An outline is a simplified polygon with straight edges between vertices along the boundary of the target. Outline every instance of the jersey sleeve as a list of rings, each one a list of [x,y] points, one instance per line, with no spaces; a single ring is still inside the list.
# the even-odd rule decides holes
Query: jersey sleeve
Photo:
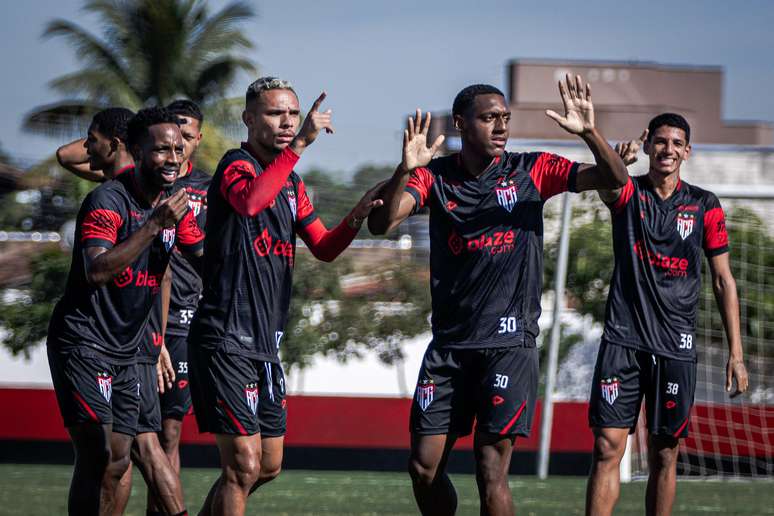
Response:
[[[425,206],[434,182],[434,175],[427,167],[421,167],[414,170],[410,175],[405,191],[414,197],[416,202],[415,207],[412,213],[415,213]]]
[[[619,214],[631,199],[635,191],[634,183],[630,176],[626,184],[621,188],[621,192],[618,198],[613,203],[605,203],[614,215]]]
[[[204,240],[204,233],[197,222],[194,211],[189,209],[181,221],[177,224],[176,235],[177,242],[176,244],[181,251],[194,253],[203,248]]]
[[[103,247],[109,250],[116,244],[119,230],[125,221],[125,216],[118,203],[108,192],[98,189],[89,194],[82,205],[83,216],[80,227],[79,236],[82,247]]]
[[[550,153],[538,153],[536,158],[530,170],[530,177],[537,188],[543,200],[547,200],[553,196],[567,191],[576,192],[576,179],[579,163],[571,161],[558,155]]]
[[[297,185],[298,196],[297,205],[297,220],[300,228],[305,228],[314,222],[319,219],[315,211],[311,200],[306,191],[305,185],[299,177]]]
[[[235,211],[241,215],[251,217],[256,215],[270,205],[271,201],[275,199],[300,157],[287,147],[258,175],[252,162],[248,160],[237,159],[226,164],[220,184],[220,192]]]
[[[706,257],[712,257],[728,252],[729,248],[724,212],[717,197],[713,194],[709,194],[708,198],[705,201],[705,209],[703,221],[703,247]]]

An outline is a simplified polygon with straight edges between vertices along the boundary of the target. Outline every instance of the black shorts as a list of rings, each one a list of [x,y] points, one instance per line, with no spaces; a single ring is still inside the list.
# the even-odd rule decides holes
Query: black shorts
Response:
[[[88,350],[75,349],[61,352],[48,345],[48,359],[54,388],[65,427],[69,427],[87,423],[112,424],[112,431],[132,436],[136,434],[138,421],[140,400],[139,385],[136,364],[124,365],[115,365]]]
[[[194,344],[189,346],[189,363],[191,396],[199,431],[219,434],[242,435],[253,435],[259,433],[264,437],[279,437],[286,433],[286,408],[284,375],[280,364],[262,361],[200,347]]]
[[[166,388],[164,393],[160,395],[161,409],[161,415],[163,419],[175,419],[180,420],[191,411],[191,399],[189,385],[187,348],[187,337],[170,335],[165,337],[165,343],[171,359],[172,364],[175,370],[175,379],[172,388]]]
[[[597,359],[591,390],[589,410],[589,423],[591,427],[608,428],[629,428],[632,434],[636,427],[642,401],[644,396],[648,431],[654,435],[668,435],[678,438],[687,437],[689,417],[694,400],[696,377],[696,363],[677,360],[602,341]]]
[[[538,354],[536,348],[448,349],[436,349],[430,346],[425,354],[420,371],[411,411],[410,429],[412,433],[423,435],[450,434],[467,435],[471,433],[474,417],[477,431],[510,436],[529,436],[535,407],[539,373]]]
[[[137,428],[137,434],[143,433],[156,432],[161,431],[161,417],[158,387],[158,381],[156,364],[138,363],[137,368],[140,385],[140,407]]]

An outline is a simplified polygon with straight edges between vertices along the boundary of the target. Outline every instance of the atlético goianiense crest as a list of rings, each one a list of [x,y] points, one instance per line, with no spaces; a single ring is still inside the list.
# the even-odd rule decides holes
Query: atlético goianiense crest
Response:
[[[507,211],[511,213],[517,201],[517,188],[513,180],[501,180],[495,189],[498,203]]]
[[[112,396],[112,377],[106,372],[99,372],[96,377],[99,390],[101,394],[105,399],[109,404]]]
[[[176,230],[173,226],[172,228],[167,228],[163,229],[162,234],[162,241],[164,245],[166,251],[169,252],[174,245],[175,241]]]
[[[692,233],[695,223],[695,213],[687,212],[680,212],[677,216],[677,230],[682,239],[684,240]]]
[[[419,381],[416,390],[416,401],[423,412],[427,409],[433,400],[434,397],[435,385],[433,380],[429,378],[424,378]]]
[[[620,381],[616,376],[611,378],[607,378],[602,380],[600,384],[602,397],[611,405],[613,405],[619,394]]]
[[[259,391],[257,383],[253,382],[246,385],[245,390],[244,389],[245,394],[246,402],[251,411],[255,415],[257,412]]]

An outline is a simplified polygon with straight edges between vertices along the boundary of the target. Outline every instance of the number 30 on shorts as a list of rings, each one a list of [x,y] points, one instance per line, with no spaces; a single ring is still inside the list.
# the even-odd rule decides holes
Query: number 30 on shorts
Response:
[[[512,333],[516,331],[518,326],[516,317],[501,317],[499,320],[499,327],[498,334]]]

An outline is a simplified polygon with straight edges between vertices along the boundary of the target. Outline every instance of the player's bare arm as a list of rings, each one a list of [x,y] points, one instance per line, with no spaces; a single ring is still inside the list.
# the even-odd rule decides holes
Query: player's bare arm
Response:
[[[620,156],[608,143],[596,127],[590,85],[584,83],[579,75],[573,79],[567,74],[565,82],[559,81],[559,89],[565,112],[564,117],[552,110],[547,110],[546,115],[554,120],[566,131],[581,137],[588,146],[595,158],[595,165],[583,164],[579,166],[576,185],[577,192],[595,189],[614,189],[623,187],[628,179],[628,172]]]
[[[175,371],[168,351],[166,347],[164,339],[166,332],[171,294],[172,277],[170,264],[168,265],[161,283],[161,302],[162,306],[161,317],[161,326],[162,344],[156,369],[157,371],[157,379],[158,391],[163,394],[166,389],[171,389],[175,378]]]
[[[64,168],[79,177],[94,182],[103,182],[108,180],[101,170],[91,170],[89,163],[89,157],[85,147],[86,138],[82,138],[62,146],[57,149],[56,155],[58,163]]]
[[[159,202],[148,221],[137,231],[126,240],[115,247],[110,249],[102,247],[89,247],[84,252],[86,275],[88,282],[94,286],[101,286],[107,283],[116,275],[120,273],[128,267],[157,236],[162,229],[174,227],[182,218],[188,209],[188,200],[186,192],[181,189],[170,197]]]
[[[637,154],[642,147],[647,139],[649,129],[645,128],[639,138],[625,142],[621,142],[617,143],[614,149],[619,155],[627,167],[638,160]],[[622,190],[621,188],[610,190],[597,190],[601,200],[607,204],[611,204],[617,201],[621,194]]]
[[[729,348],[729,356],[726,368],[726,391],[734,397],[747,391],[749,385],[748,380],[748,375],[744,362],[740,328],[739,303],[736,285],[730,266],[729,252],[708,258],[711,273],[713,290],[723,321]],[[737,388],[732,392],[735,380]]]
[[[432,144],[428,147],[427,140],[431,119],[431,113],[427,113],[423,121],[421,109],[417,109],[416,118],[409,117],[406,130],[404,130],[402,160],[392,177],[384,186],[380,193],[385,206],[373,210],[368,219],[369,231],[373,234],[384,234],[395,228],[410,215],[415,205],[415,199],[404,191],[410,174],[416,169],[427,166],[440,147],[444,140],[444,135],[439,135]]]

